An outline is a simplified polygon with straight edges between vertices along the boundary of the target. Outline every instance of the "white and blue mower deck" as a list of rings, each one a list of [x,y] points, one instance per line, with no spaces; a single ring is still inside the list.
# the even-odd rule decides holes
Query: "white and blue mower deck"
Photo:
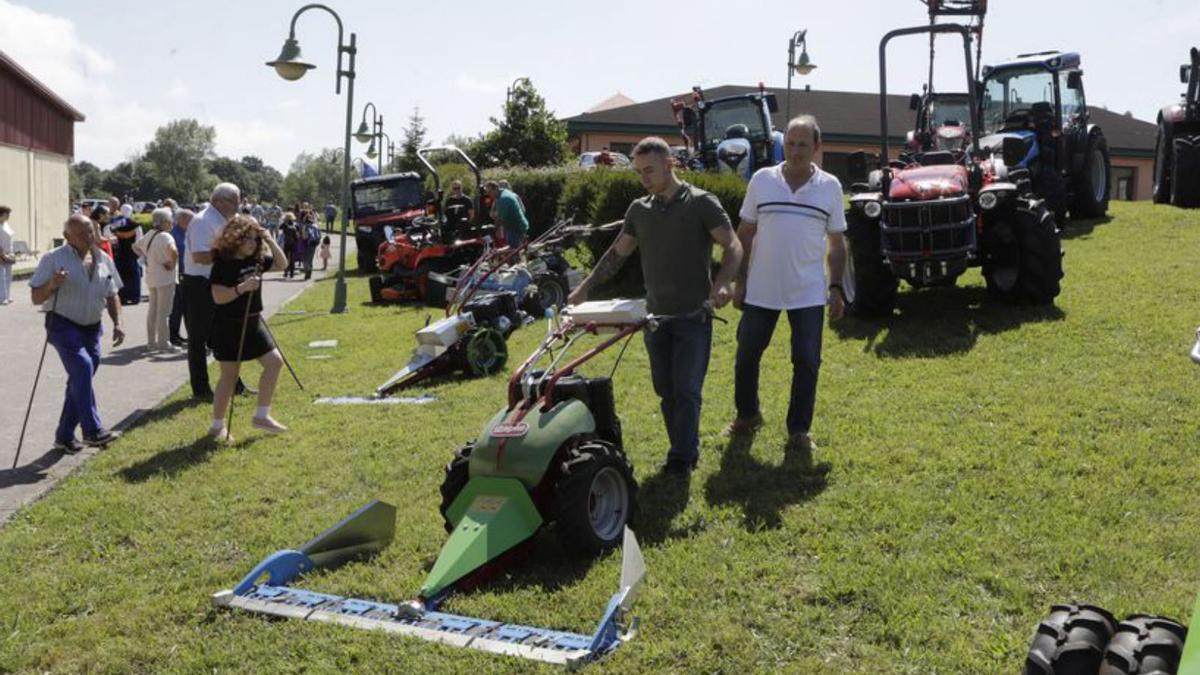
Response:
[[[620,590],[611,599],[595,632],[587,635],[443,613],[416,603],[394,604],[349,598],[297,588],[287,585],[309,570],[342,562],[349,556],[377,550],[387,543],[379,536],[371,537],[359,526],[357,539],[345,536],[357,521],[360,526],[364,517],[374,515],[379,526],[379,514],[394,513],[390,506],[375,501],[300,549],[278,551],[261,562],[234,589],[221,591],[212,596],[213,605],[286,618],[333,623],[356,628],[378,630],[444,644],[569,666],[580,666],[608,654],[636,634],[637,621],[629,612],[645,573],[644,561],[633,532],[625,530]]]

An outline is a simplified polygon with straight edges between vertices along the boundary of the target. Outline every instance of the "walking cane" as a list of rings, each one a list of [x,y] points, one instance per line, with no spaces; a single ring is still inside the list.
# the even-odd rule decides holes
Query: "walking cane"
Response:
[[[47,329],[37,368],[29,401],[20,433],[16,454],[12,467],[14,471],[18,464],[26,432],[27,426],[41,373],[48,345],[49,333]],[[56,308],[58,296],[57,288],[54,293],[54,298],[50,312],[46,320],[49,321]]]
[[[240,377],[240,367],[244,348],[244,344],[252,298],[255,291],[251,291],[246,298],[246,304],[239,339],[236,361],[238,365],[238,371]],[[226,427],[226,433],[228,434],[232,428],[232,424],[236,394],[230,396],[228,419]]]
[[[279,353],[286,367],[301,391],[305,390],[297,375],[277,341],[266,320],[262,318],[262,323],[276,349]]]

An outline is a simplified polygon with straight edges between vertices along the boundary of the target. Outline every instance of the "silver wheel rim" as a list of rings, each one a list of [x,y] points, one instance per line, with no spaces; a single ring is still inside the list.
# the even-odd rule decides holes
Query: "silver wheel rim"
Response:
[[[628,503],[628,487],[624,478],[614,467],[604,467],[593,478],[589,492],[588,502],[589,518],[593,532],[600,540],[611,541],[620,536],[626,523]]]
[[[1106,191],[1108,179],[1104,159],[1103,153],[1098,150],[1094,150],[1091,163],[1091,169],[1092,185],[1096,202],[1102,202]]]
[[[499,350],[489,334],[483,333],[475,337],[470,346],[472,353],[472,359],[478,368],[485,372],[490,372],[494,369],[499,357],[500,350]]]
[[[544,308],[559,308],[562,304],[562,293],[558,284],[552,281],[549,283],[538,284],[538,289],[539,299]]]

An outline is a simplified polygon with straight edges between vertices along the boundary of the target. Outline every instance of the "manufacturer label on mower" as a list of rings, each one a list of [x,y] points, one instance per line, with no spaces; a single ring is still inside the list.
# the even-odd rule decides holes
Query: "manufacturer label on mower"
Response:
[[[527,423],[523,422],[515,423],[501,423],[496,425],[493,430],[490,436],[498,438],[511,438],[522,437],[527,434],[529,428]]]
[[[468,509],[471,512],[494,513],[498,512],[508,499],[500,496],[488,495],[480,495],[473,501]]]

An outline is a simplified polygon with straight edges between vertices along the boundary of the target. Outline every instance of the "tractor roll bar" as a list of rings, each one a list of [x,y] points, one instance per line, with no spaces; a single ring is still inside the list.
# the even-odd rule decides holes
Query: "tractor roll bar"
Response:
[[[481,173],[478,167],[464,151],[455,145],[422,148],[417,150],[417,156],[422,165],[431,173],[435,182],[435,194],[438,200],[439,217],[441,212],[441,201],[443,193],[440,183],[440,177],[438,171],[426,158],[426,154],[437,152],[447,152],[456,153],[469,166],[473,173],[476,181],[475,190],[475,196],[477,215],[482,185]]]
[[[955,33],[962,36],[968,86],[969,104],[973,130],[971,136],[974,152],[979,153],[979,134],[976,128],[979,123],[978,106],[976,91],[976,82],[973,75],[972,66],[970,30],[966,27],[958,24],[946,23],[897,29],[889,32],[881,39],[879,50],[880,72],[880,105],[881,143],[880,164],[886,178],[889,172],[888,113],[886,55],[887,44],[894,38],[909,35],[947,33]]]
[[[1200,50],[1194,47],[1190,49],[1190,65],[1181,67],[1181,71],[1188,72],[1187,91],[1185,98],[1185,107],[1191,109],[1187,111],[1190,119],[1192,115],[1200,114]]]

